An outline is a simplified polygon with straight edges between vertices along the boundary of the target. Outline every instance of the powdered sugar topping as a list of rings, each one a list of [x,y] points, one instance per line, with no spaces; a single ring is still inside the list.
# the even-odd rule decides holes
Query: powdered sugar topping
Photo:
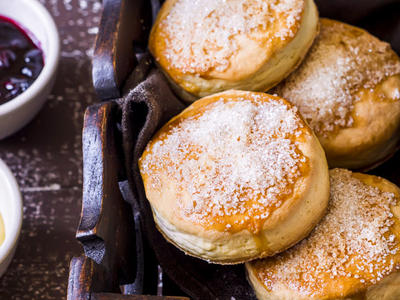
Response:
[[[373,88],[380,82],[390,76],[400,73],[400,62],[388,44],[366,33],[342,23],[321,19],[321,31],[303,64],[282,84],[275,89],[277,93],[297,106],[314,131],[322,135],[339,128],[352,126],[353,120],[351,114],[354,104],[358,99],[357,93],[361,88],[369,89]]]
[[[360,285],[375,283],[395,269],[400,266],[399,261],[394,261],[394,256],[399,250],[399,240],[389,231],[394,222],[391,206],[396,204],[396,199],[394,194],[381,191],[377,188],[366,184],[354,177],[350,171],[339,169],[330,170],[331,197],[327,215],[314,230],[309,237],[288,251],[271,259],[255,263],[256,269],[258,265],[260,279],[264,281],[267,288],[272,291],[277,286],[282,284],[306,296],[321,296],[323,291],[330,290],[331,285],[336,281],[337,293],[341,293],[340,287],[346,285],[340,283],[343,278],[349,278],[356,279]]]
[[[244,218],[236,218],[232,224],[226,223],[227,229],[248,222],[250,217],[260,221],[265,220],[273,209],[280,207],[287,196],[293,192],[292,188],[301,174],[302,167],[308,161],[297,146],[296,137],[302,134],[303,124],[295,109],[281,101],[257,94],[246,93],[244,97],[238,99],[222,98],[213,103],[206,105],[206,113],[198,113],[182,119],[160,135],[157,141],[149,144],[147,148],[148,153],[141,161],[141,172],[149,175],[154,189],[161,189],[160,176],[164,175],[178,183],[182,190],[177,192],[179,204],[186,218],[195,222],[212,224],[212,222],[225,223],[228,216],[240,216]],[[183,199],[188,193],[190,201]]]
[[[270,29],[274,31],[272,38],[286,39],[294,36],[297,31],[296,25],[303,11],[304,1],[300,0],[178,0],[173,5],[172,9],[160,25],[165,34],[165,56],[172,66],[180,70],[184,73],[199,73],[214,69],[221,72],[229,68],[229,59],[238,49],[238,44],[234,37],[238,35],[264,32]]]

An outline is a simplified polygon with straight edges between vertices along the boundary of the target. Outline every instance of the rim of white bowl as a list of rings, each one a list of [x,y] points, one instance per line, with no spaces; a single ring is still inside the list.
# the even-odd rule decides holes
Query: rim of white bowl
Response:
[[[35,95],[39,93],[48,83],[52,78],[57,68],[60,52],[60,39],[56,25],[52,17],[45,7],[37,0],[18,0],[25,9],[29,9],[35,13],[44,24],[49,42],[49,50],[45,58],[45,64],[40,74],[28,89],[16,97],[5,103],[0,105],[0,115],[10,112],[33,99]],[[23,26],[29,30],[30,30],[27,26]]]
[[[0,159],[0,171],[6,176],[7,180],[7,184],[8,188],[12,195],[12,199],[10,201],[14,201],[16,207],[14,216],[16,220],[12,225],[8,224],[3,224],[8,227],[7,233],[5,239],[3,243],[0,247],[0,263],[7,257],[14,248],[18,241],[22,225],[23,215],[23,210],[22,197],[16,180],[14,176],[6,164]],[[3,211],[2,214],[6,214]]]

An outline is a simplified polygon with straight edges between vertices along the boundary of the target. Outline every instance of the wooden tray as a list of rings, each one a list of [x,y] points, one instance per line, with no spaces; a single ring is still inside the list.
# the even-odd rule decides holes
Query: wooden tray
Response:
[[[150,209],[145,197],[137,166],[137,160],[153,133],[169,119],[183,109],[184,105],[174,96],[160,72],[156,71],[149,56],[146,52],[147,38],[152,21],[160,6],[160,0],[103,0],[104,10],[97,38],[93,61],[93,83],[102,103],[91,106],[86,111],[83,132],[83,148],[84,176],[82,210],[81,218],[76,237],[82,243],[85,255],[71,260],[68,293],[69,300],[84,299],[186,299],[190,297],[196,299],[256,299],[247,282],[243,266],[218,266],[187,256],[163,239],[155,228]],[[400,40],[393,33],[400,24],[398,12],[400,8],[397,0],[368,1],[364,0],[328,1],[316,1],[322,15],[357,24],[390,41],[398,53],[400,49]],[[400,164],[400,155],[398,154],[371,173],[385,177],[395,183],[400,184],[397,168]],[[351,5],[354,9],[343,9]],[[158,295],[154,296],[143,296],[143,294]],[[168,297],[164,295],[177,295]]]

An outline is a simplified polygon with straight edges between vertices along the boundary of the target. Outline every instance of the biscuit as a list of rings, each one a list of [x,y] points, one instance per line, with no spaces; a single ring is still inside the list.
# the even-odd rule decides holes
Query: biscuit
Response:
[[[368,168],[382,161],[396,150],[399,142],[400,133],[400,59],[388,44],[379,40],[363,30],[340,22],[321,18],[320,33],[306,58],[298,69],[272,91],[296,105],[319,139],[326,153],[329,166],[356,169]]]
[[[255,91],[267,91],[282,80],[297,67],[308,51],[318,31],[318,12],[313,0],[210,0],[195,1],[191,0],[167,0],[161,8],[150,35],[149,49],[161,69],[169,80],[177,94],[184,100],[191,102],[205,96],[231,89]]]
[[[382,178],[349,171],[344,169],[332,169],[330,173],[331,195],[327,214],[308,237],[292,248],[274,257],[252,262],[246,264],[249,279],[259,299],[278,300],[344,299],[353,300],[363,299],[367,300],[390,299],[400,299],[400,208],[399,203],[400,191],[397,186]]]
[[[317,139],[292,105],[283,99],[266,94],[231,90],[198,100],[162,127],[149,143],[140,159],[139,164],[147,198],[151,205],[156,225],[165,238],[190,255],[215,263],[226,264],[240,263],[256,258],[269,256],[286,249],[306,236],[323,216],[329,197],[328,167],[324,153]]]

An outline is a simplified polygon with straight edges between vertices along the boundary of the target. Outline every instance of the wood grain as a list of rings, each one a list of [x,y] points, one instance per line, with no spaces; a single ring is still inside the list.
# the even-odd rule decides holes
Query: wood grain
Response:
[[[83,246],[86,258],[75,259],[71,262],[70,283],[68,299],[82,299],[80,293],[85,294],[93,292],[120,292],[120,285],[133,283],[136,276],[136,255],[131,255],[136,253],[134,223],[131,208],[123,199],[120,191],[118,182],[124,175],[120,160],[122,156],[118,143],[121,139],[117,127],[118,106],[112,102],[101,104],[93,105],[86,109],[83,134],[83,195],[81,219],[76,236]]]
[[[147,42],[147,35],[149,31],[151,23],[151,7],[150,1],[142,0],[103,0],[103,12],[95,45],[92,72],[93,83],[98,96],[101,100],[114,99],[121,96],[120,91],[125,80],[128,75],[133,69],[136,63],[135,52],[142,51],[146,48]]]

